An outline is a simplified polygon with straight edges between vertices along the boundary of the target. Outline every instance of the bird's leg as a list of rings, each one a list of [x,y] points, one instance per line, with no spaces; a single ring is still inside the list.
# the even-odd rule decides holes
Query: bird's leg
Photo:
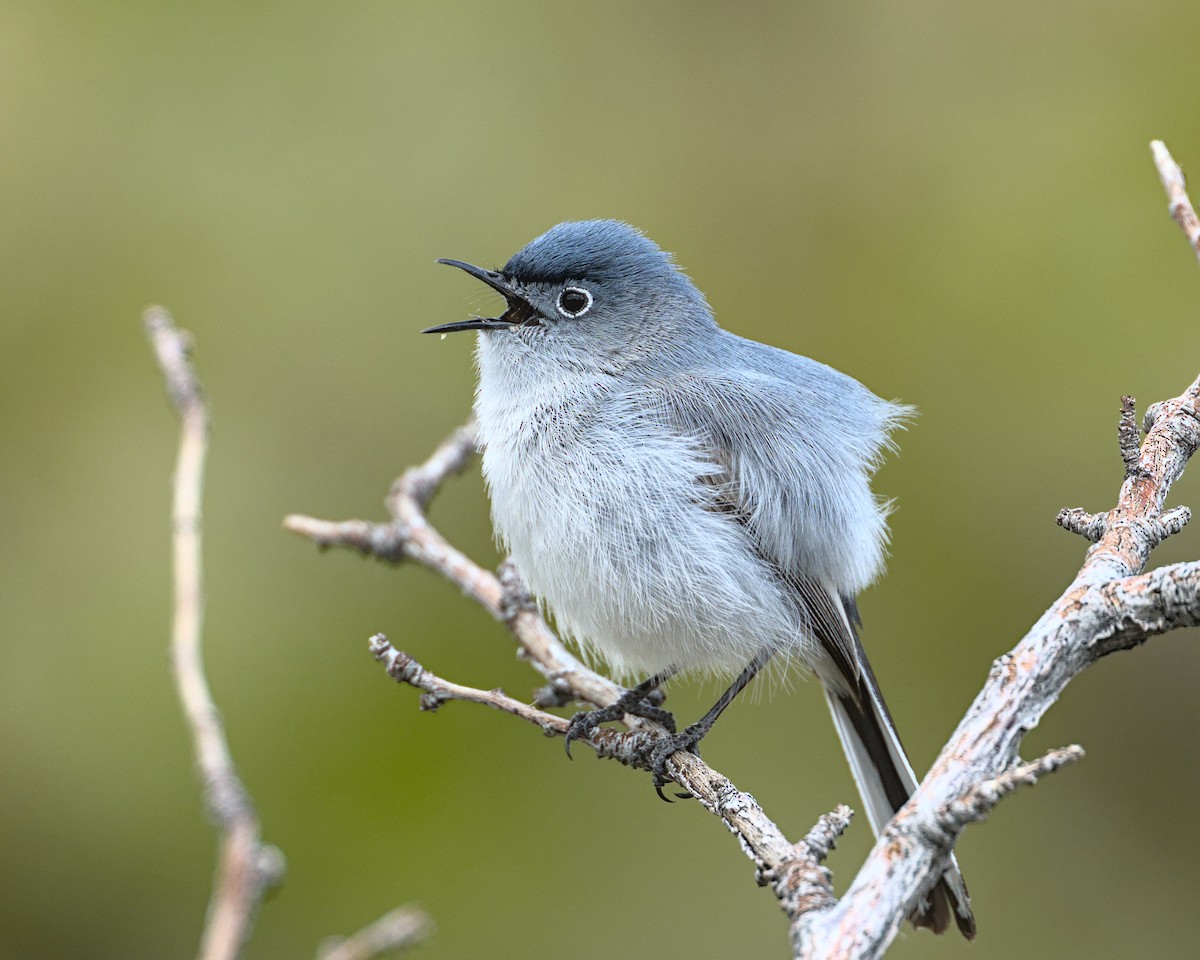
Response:
[[[620,721],[627,713],[662,724],[671,734],[675,734],[676,725],[672,714],[658,705],[661,701],[661,696],[655,696],[657,690],[679,670],[673,665],[657,673],[624,692],[614,703],[606,707],[576,713],[572,718],[565,736],[565,748],[569,758],[572,741],[585,737],[596,727],[605,722]]]
[[[661,738],[651,752],[650,761],[655,789],[661,799],[668,801],[661,788],[672,779],[666,773],[666,761],[675,753],[686,750],[698,754],[698,743],[706,736],[722,713],[770,660],[775,652],[775,647],[765,647],[760,651],[707,713],[703,717],[680,732]],[[687,793],[676,794],[681,800],[692,797]]]

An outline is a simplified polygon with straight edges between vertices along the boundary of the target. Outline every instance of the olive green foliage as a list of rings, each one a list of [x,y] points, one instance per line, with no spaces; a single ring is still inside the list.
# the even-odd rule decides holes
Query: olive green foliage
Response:
[[[1148,402],[1178,393],[1197,372],[1200,271],[1168,217],[1146,144],[1162,136],[1185,167],[1200,171],[1195,2],[837,3],[33,3],[0,5],[0,505],[0,638],[0,958],[189,956],[201,927],[214,854],[164,656],[170,606],[168,504],[176,428],[138,321],[145,304],[163,302],[194,335],[215,421],[206,499],[207,663],[240,769],[290,867],[286,884],[263,908],[249,958],[295,957],[407,900],[423,903],[440,925],[424,957],[785,955],[784,921],[728,833],[694,804],[660,804],[644,775],[563,751],[513,719],[457,703],[428,716],[368,658],[366,638],[379,629],[447,677],[525,695],[537,682],[499,627],[429,573],[318,552],[279,528],[285,513],[379,517],[389,480],[466,416],[473,386],[469,341],[418,337],[416,330],[494,306],[485,290],[432,261],[446,255],[494,266],[543,229],[568,217],[622,217],[676,253],[731,330],[817,357],[922,410],[877,484],[897,501],[889,577],[862,597],[866,641],[918,769],[930,761],[988,671],[1070,579],[1086,544],[1053,526],[1060,506],[1109,507],[1122,474],[1114,436],[1120,393]],[[1175,635],[1102,664],[1079,681],[1028,740],[1025,753],[1080,740],[1088,760],[1007,802],[959,845],[980,918],[977,944],[906,934],[893,957],[1190,956],[1200,935],[1196,636]],[[705,758],[755,795],[794,837],[839,801],[858,802],[817,689],[802,681],[736,705],[705,746]],[[444,532],[488,564],[496,563],[482,485],[475,473],[451,483],[432,508]],[[861,817],[830,863],[844,885],[870,844]],[[695,716],[715,690],[682,685],[669,700],[684,719]],[[1156,561],[1200,557],[1194,528],[1161,547]],[[1177,499],[1200,501],[1190,475]]]

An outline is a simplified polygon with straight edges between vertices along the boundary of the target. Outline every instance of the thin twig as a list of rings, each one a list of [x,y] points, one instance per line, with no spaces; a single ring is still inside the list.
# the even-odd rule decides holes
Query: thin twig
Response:
[[[175,475],[173,509],[175,598],[171,650],[172,670],[183,711],[192,735],[196,762],[204,790],[205,806],[220,830],[219,861],[199,953],[200,960],[230,960],[238,956],[250,933],[256,911],[266,890],[282,878],[285,863],[279,849],[260,843],[260,825],[252,803],[235,770],[221,721],[205,676],[202,653],[201,511],[203,468],[207,448],[208,416],[204,397],[188,352],[189,340],[163,308],[151,307],[144,313],[144,324],[166,382],[168,393],[181,419],[180,443]]]
[[[1186,183],[1182,170],[1170,154],[1162,141],[1155,140],[1151,142],[1152,155],[1161,180],[1168,197],[1170,214],[1178,223],[1198,258],[1200,258],[1200,220],[1186,191]]]
[[[1106,531],[1107,521],[1107,514],[1095,515],[1081,508],[1062,508],[1056,518],[1056,522],[1066,530],[1078,534],[1093,543],[1099,541]]]
[[[511,584],[507,589],[496,575],[479,566],[445,540],[429,522],[423,510],[433,494],[448,477],[461,470],[475,449],[475,428],[470,424],[456,430],[424,463],[405,472],[395,483],[386,501],[393,519],[385,524],[356,520],[332,522],[301,515],[286,516],[284,528],[312,539],[319,547],[343,546],[394,564],[408,558],[422,564],[460,587],[464,593],[510,629],[532,664],[553,684],[569,688],[576,699],[601,707],[616,701],[623,688],[589,669],[565,648],[531,604],[514,609]]]
[[[1081,746],[1074,745],[1050,751],[1035,761],[1018,764],[994,777],[975,784],[963,794],[944,805],[937,815],[943,829],[956,836],[968,824],[983,821],[991,810],[1006,796],[1022,786],[1033,786],[1042,777],[1054,772],[1063,766],[1081,760],[1085,754]]]
[[[811,834],[812,846],[791,845],[753,797],[743,792],[693,754],[684,752],[675,755],[667,762],[673,778],[706,809],[720,818],[735,836],[754,865],[761,883],[777,883],[790,870],[809,876],[820,871],[820,864],[840,829],[833,833],[833,824],[849,824],[850,810],[844,807],[821,821]],[[564,736],[570,721],[514,698],[497,689],[484,690],[448,681],[425,668],[408,654],[396,649],[381,633],[370,639],[370,651],[393,679],[422,691],[421,710],[435,710],[452,701],[477,703],[522,719],[538,727],[547,736]],[[649,730],[624,732],[598,727],[579,739],[592,747],[600,758],[613,759],[628,766],[649,770],[648,749],[657,733]],[[813,839],[819,836],[829,836],[829,846],[822,846]],[[780,900],[786,911],[791,901]],[[789,878],[783,886],[794,885]]]
[[[1126,471],[1126,477],[1141,475],[1140,455],[1141,435],[1137,424],[1135,399],[1128,395],[1121,398],[1122,407],[1118,427],[1118,445]]]
[[[428,938],[434,930],[433,922],[424,911],[412,906],[403,906],[392,911],[347,938],[329,942],[318,951],[318,960],[368,960],[389,951],[398,951],[410,949]]]
[[[850,826],[853,812],[847,805],[839,805],[833,812],[823,815],[803,839],[795,845],[795,857],[759,878],[761,884],[770,883],[784,913],[793,923],[806,913],[828,909],[836,902],[831,873],[823,864],[839,838]]]

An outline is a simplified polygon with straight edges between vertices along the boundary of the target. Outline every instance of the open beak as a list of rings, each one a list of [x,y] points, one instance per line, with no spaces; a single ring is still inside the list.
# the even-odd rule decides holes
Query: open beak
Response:
[[[460,269],[486,284],[504,296],[508,303],[508,308],[502,316],[497,318],[474,317],[466,320],[452,322],[424,329],[421,333],[437,333],[441,334],[471,330],[505,329],[517,325],[540,325],[540,320],[536,311],[517,294],[503,275],[468,263],[451,259],[438,259],[438,263],[452,266]]]

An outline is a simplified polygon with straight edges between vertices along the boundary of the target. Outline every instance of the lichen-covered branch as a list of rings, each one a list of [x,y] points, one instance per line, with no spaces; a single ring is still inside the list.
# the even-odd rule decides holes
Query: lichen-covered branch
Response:
[[[1040,778],[1054,772],[1066,764],[1073,763],[1083,758],[1084,752],[1080,746],[1073,745],[1053,750],[1034,761],[1015,765],[995,777],[976,783],[962,795],[951,800],[937,811],[939,826],[945,833],[955,836],[971,823],[982,822],[1000,800],[1020,787],[1035,785]]]

